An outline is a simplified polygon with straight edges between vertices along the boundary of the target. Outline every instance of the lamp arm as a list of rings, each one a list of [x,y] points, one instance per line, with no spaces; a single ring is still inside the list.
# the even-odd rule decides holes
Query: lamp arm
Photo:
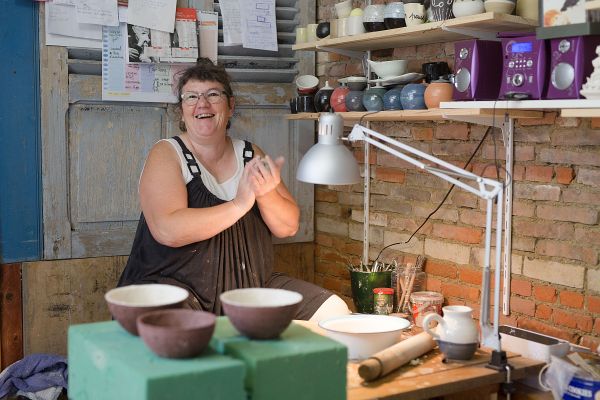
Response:
[[[391,154],[417,167],[460,187],[465,190],[482,198],[487,199],[495,198],[503,188],[503,184],[497,181],[479,176],[401,142],[397,141],[371,129],[355,124],[347,140],[354,141],[362,140]],[[428,165],[404,153],[412,154],[418,157],[430,161],[442,168],[439,168]],[[455,176],[478,183],[476,188],[453,177]]]
[[[484,246],[484,258],[482,278],[480,321],[482,345],[500,351],[499,323],[501,260],[501,238],[503,215],[503,195],[504,187],[501,182],[479,176],[389,137],[366,127],[356,124],[349,135],[347,140],[354,141],[362,140],[444,180],[453,184],[487,201]],[[493,325],[490,321],[490,309],[491,251],[493,208],[495,202],[497,209],[496,215],[495,256],[493,319]],[[405,153],[409,153],[415,156],[433,163],[440,167],[430,166]],[[461,178],[476,183],[478,186],[472,186],[456,178]]]

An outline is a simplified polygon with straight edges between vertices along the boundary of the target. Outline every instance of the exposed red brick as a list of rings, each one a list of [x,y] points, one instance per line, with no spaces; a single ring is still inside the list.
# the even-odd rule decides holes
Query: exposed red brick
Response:
[[[591,128],[596,129],[600,128],[600,118],[591,118],[590,120],[590,124]]]
[[[519,120],[519,124],[522,126],[527,126],[550,125],[554,125],[557,117],[557,112],[545,112],[543,118],[536,119],[532,118],[533,119],[527,119],[529,118]]]
[[[531,166],[526,166],[526,170],[525,179],[529,181],[544,182],[551,182],[552,180],[554,171],[552,166],[537,166],[533,165]]]
[[[364,150],[360,149],[355,149],[353,152],[355,158],[358,162],[362,164],[364,161],[365,155]],[[372,150],[369,154],[369,164],[372,165],[376,165],[377,163],[377,152]]]
[[[321,232],[317,232],[315,235],[315,242],[320,245],[325,246],[331,247],[333,242],[333,241],[332,237],[327,234]]]
[[[481,285],[482,279],[482,274],[481,269],[473,270],[475,269],[460,268],[459,272],[460,280],[463,282],[476,285]]]
[[[578,315],[577,316],[572,313],[564,311],[565,310],[555,309],[553,313],[553,317],[552,320],[559,325],[574,329],[577,328],[577,324],[578,320],[582,316]]]
[[[544,304],[540,304],[536,306],[536,308],[535,317],[539,319],[548,320],[551,318],[553,310],[550,306]]]
[[[531,296],[532,292],[532,287],[531,282],[523,279],[513,278],[510,283],[511,285],[511,293],[513,293],[522,296],[527,296],[527,297]]]
[[[539,217],[545,219],[581,223],[591,225],[596,224],[598,220],[598,212],[597,210],[585,207],[569,206],[563,206],[539,205],[536,212]]]
[[[457,269],[455,265],[448,264],[441,262],[433,261],[428,259],[425,264],[424,271],[429,275],[442,276],[442,277],[454,279],[458,276]]]
[[[598,251],[588,246],[584,247],[578,246],[571,242],[548,240],[539,240],[536,246],[536,252],[542,255],[569,258],[569,259],[583,261],[594,266],[598,261]]]
[[[467,287],[464,285],[451,284],[447,283],[442,283],[441,290],[445,297],[454,297],[458,298],[471,300],[475,301],[475,300],[479,299],[480,294],[480,290],[477,288]]]
[[[534,298],[537,300],[549,303],[554,303],[557,297],[556,295],[556,291],[553,287],[549,286],[534,286],[533,290]]]
[[[375,174],[376,178],[382,181],[400,183],[404,183],[406,176],[405,172],[401,170],[393,168],[380,167],[376,167]]]
[[[600,315],[600,296],[593,296],[589,295],[591,296],[587,296],[587,311],[592,313],[595,314]]]
[[[442,284],[441,280],[433,278],[430,276],[428,276],[426,282],[426,290],[431,291],[441,292],[441,288]]]
[[[584,297],[581,293],[570,291],[564,290],[559,293],[559,298],[560,304],[573,308],[582,309],[584,301]]]
[[[448,139],[463,140],[467,140],[469,136],[469,130],[467,124],[452,123],[450,124],[441,124],[436,127],[435,134],[436,139]]]
[[[600,318],[596,318],[595,323],[594,321],[594,326],[593,330],[594,334],[599,335],[600,337]],[[600,350],[600,347],[599,348]]]
[[[511,310],[515,312],[531,316],[535,316],[535,305],[534,301],[520,297],[515,296],[511,296],[510,302]]]
[[[411,130],[412,135],[415,140],[419,140],[430,141],[433,139],[433,129],[431,128],[417,127],[412,127]]]
[[[433,234],[439,237],[459,241],[465,243],[477,244],[481,242],[482,233],[481,230],[475,229],[468,227],[462,227],[453,225],[439,224],[433,224]]]
[[[518,321],[518,327],[551,336],[566,340],[572,343],[575,343],[576,335],[569,332],[553,325],[549,325],[535,320],[524,318],[520,318]]]
[[[574,169],[569,167],[555,167],[556,181],[561,184],[570,184],[573,180],[575,176]]]

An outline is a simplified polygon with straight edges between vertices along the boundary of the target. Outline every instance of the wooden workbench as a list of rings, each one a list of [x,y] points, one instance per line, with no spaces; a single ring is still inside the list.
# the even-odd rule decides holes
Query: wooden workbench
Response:
[[[418,365],[406,365],[384,377],[372,382],[365,382],[358,374],[359,362],[349,362],[347,366],[347,400],[377,399],[398,399],[415,400],[457,394],[461,395],[450,397],[463,400],[474,399],[485,399],[489,393],[496,392],[499,385],[505,381],[505,372],[500,372],[485,366],[489,361],[491,352],[487,349],[479,349],[471,360],[443,363],[443,355],[436,348],[417,360]],[[542,361],[528,359],[513,353],[508,353],[509,363],[513,368],[511,376],[514,381],[529,376],[536,376],[544,365]],[[294,321],[318,333],[325,335],[325,331],[318,327],[316,323],[305,321]],[[421,328],[414,328],[402,335],[405,338],[421,331]],[[470,397],[462,394],[470,391]]]
[[[348,387],[347,396],[348,400],[375,399],[406,399],[415,400],[448,395],[481,389],[480,399],[486,398],[490,385],[500,384],[505,381],[505,373],[484,367],[490,360],[490,352],[485,349],[479,349],[471,361],[463,362],[454,362],[444,363],[442,354],[436,348],[419,359],[420,365],[407,365],[380,379],[369,383],[362,381],[357,372],[359,363],[348,362]],[[540,361],[528,359],[515,354],[509,354],[509,363],[513,368],[511,375],[514,380],[537,374],[544,364]]]

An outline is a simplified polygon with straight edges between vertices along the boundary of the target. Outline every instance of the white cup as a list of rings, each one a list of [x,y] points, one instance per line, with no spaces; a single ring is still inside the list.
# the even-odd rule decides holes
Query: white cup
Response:
[[[348,35],[348,17],[344,17],[346,18],[339,18],[338,21],[337,33],[337,37],[343,37]]]
[[[318,39],[316,35],[316,32],[318,24],[314,23],[312,24],[308,24],[307,27],[307,42],[312,43],[312,42],[316,42]]]
[[[296,28],[296,44],[300,44],[308,42],[307,41],[307,28],[305,27],[300,27]]]
[[[424,5],[416,3],[404,3],[405,15],[405,20],[407,27],[416,25],[423,24],[426,18],[426,13]]]
[[[355,35],[365,33],[365,29],[363,23],[363,17],[360,15],[352,15],[348,17],[347,28],[347,35]]]
[[[331,38],[335,38],[338,37],[338,30],[339,20],[337,19],[333,19],[329,21],[330,23],[330,33],[329,37]]]
[[[352,9],[352,0],[346,0],[339,3],[334,4],[336,12],[337,17],[340,18],[345,18],[349,16]]]

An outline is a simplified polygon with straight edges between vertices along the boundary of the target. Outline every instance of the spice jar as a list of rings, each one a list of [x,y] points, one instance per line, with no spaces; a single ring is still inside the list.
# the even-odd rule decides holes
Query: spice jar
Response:
[[[393,309],[393,299],[394,289],[390,288],[373,288],[374,298],[374,314],[387,315],[391,313]]]

